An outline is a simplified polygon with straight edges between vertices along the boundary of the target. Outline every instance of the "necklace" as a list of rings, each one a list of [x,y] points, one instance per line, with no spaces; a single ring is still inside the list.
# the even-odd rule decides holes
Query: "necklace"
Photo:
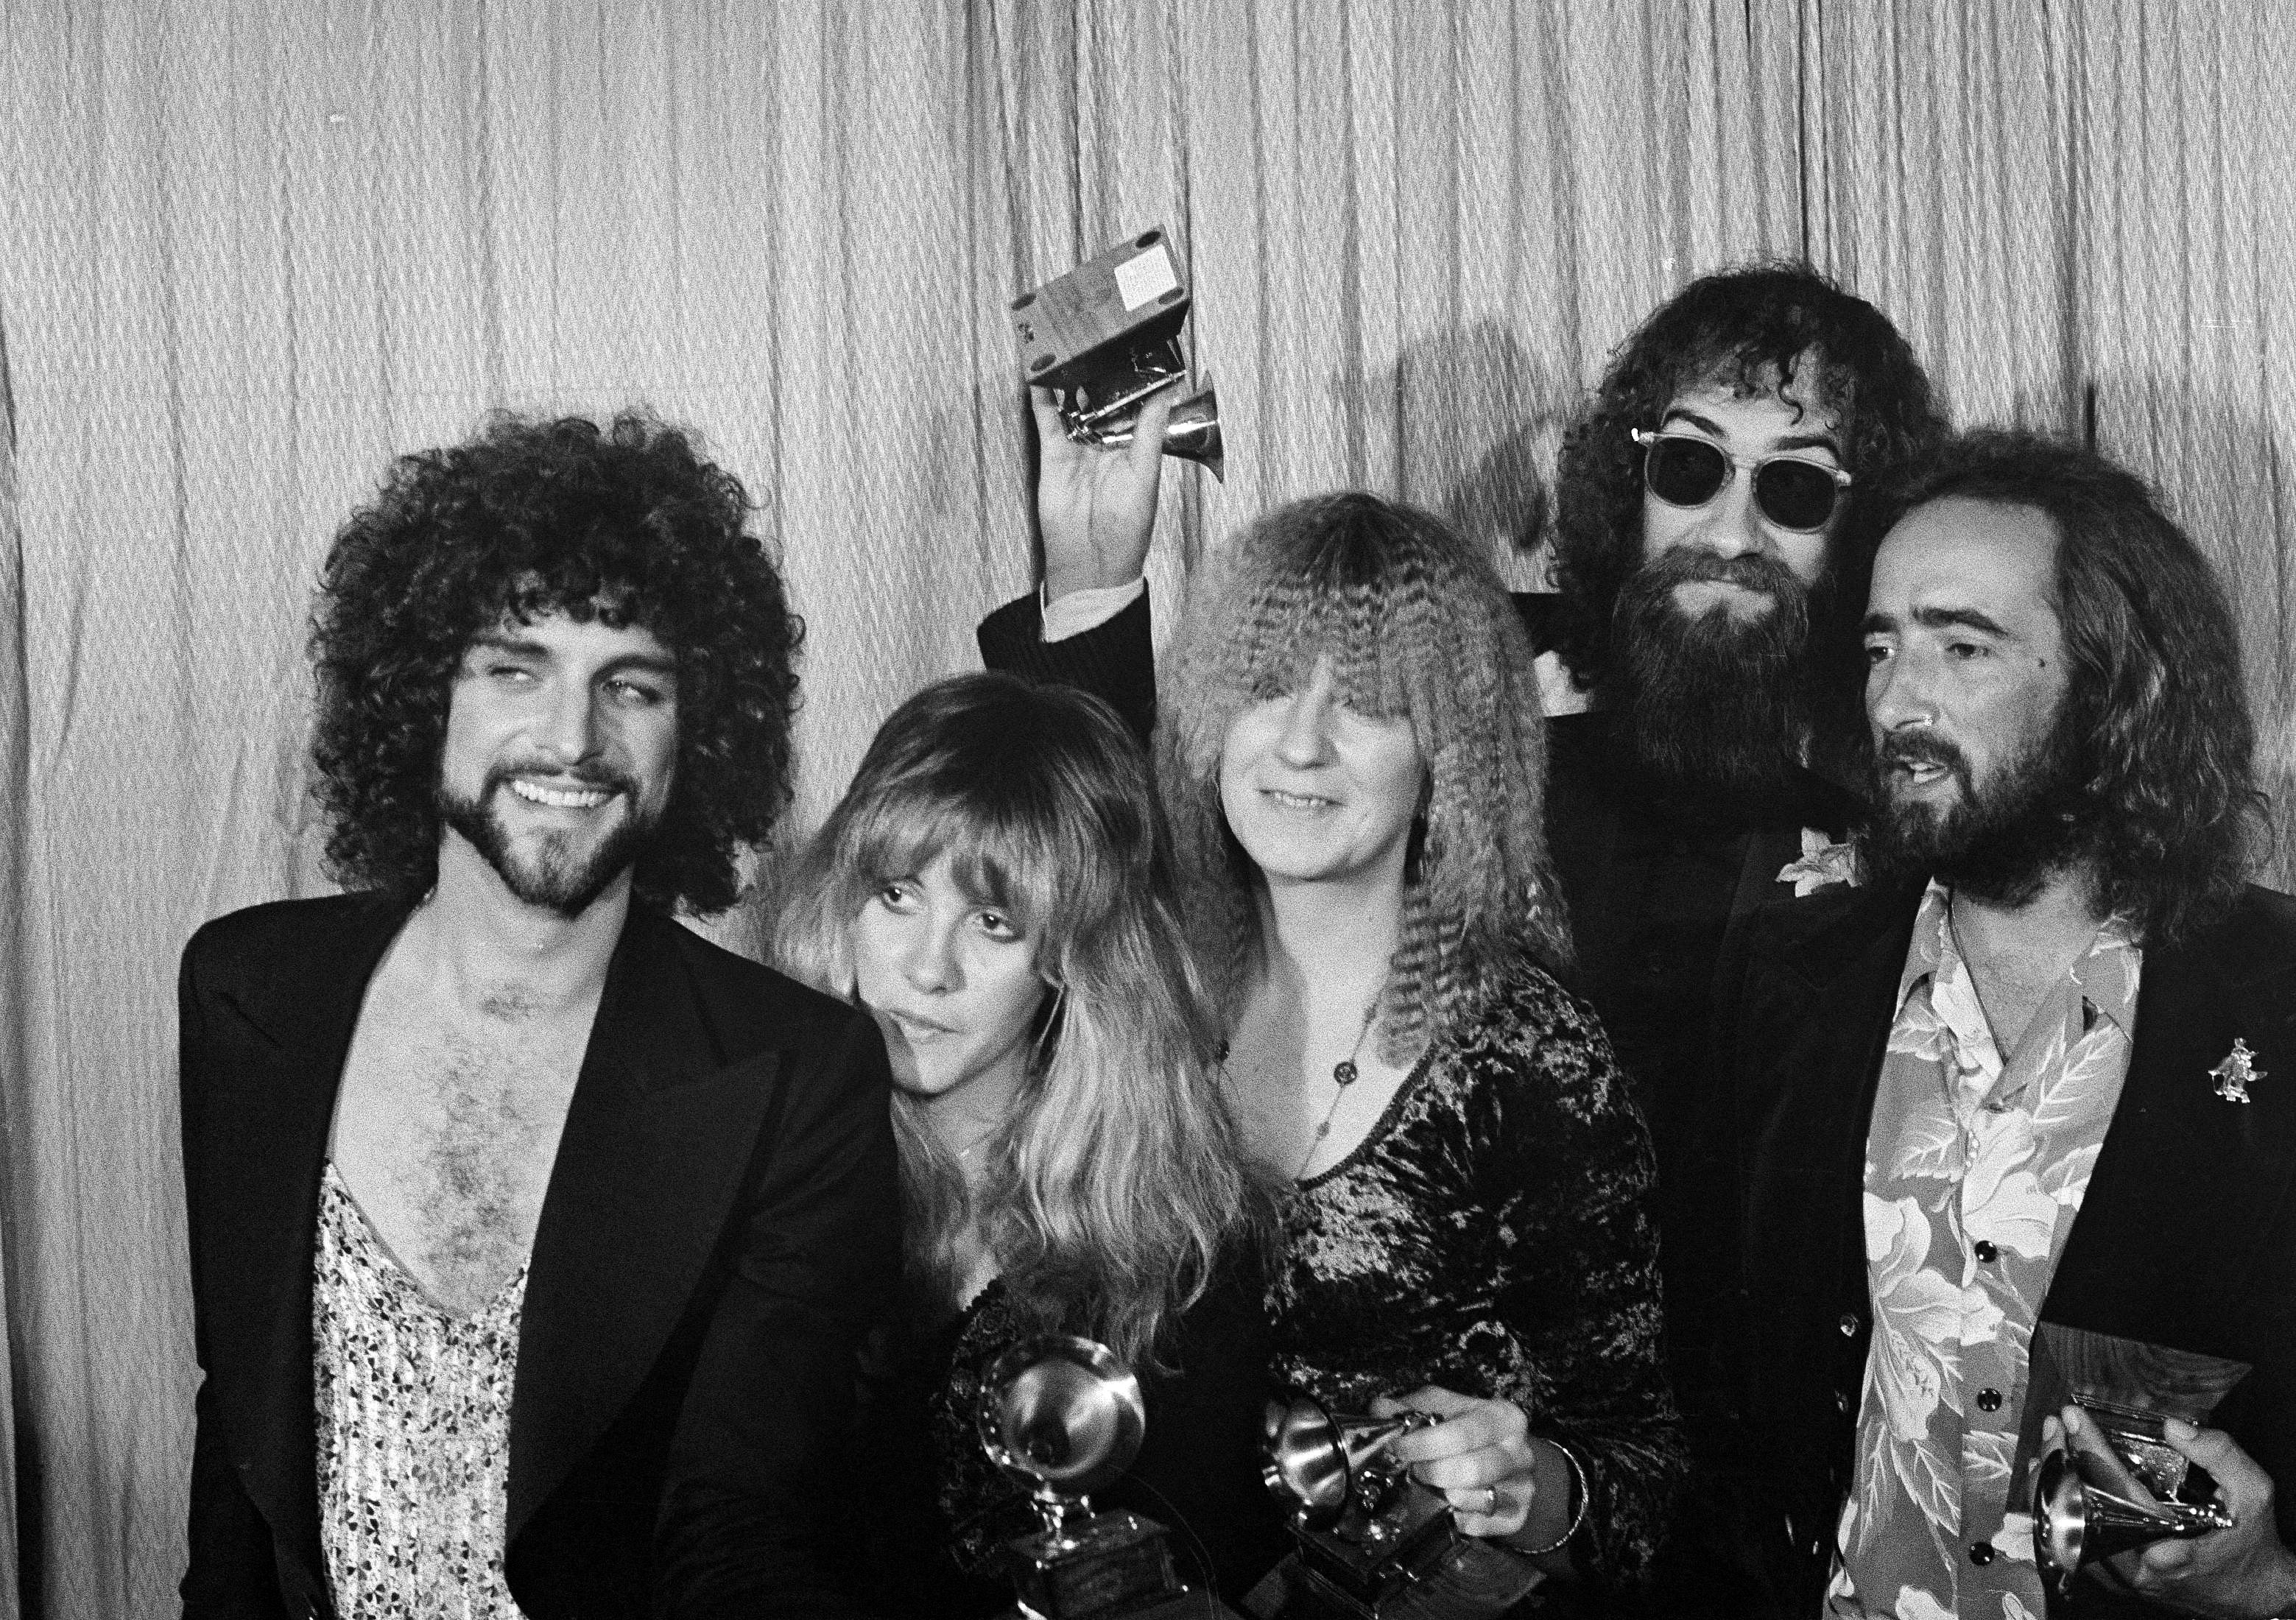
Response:
[[[1308,1148],[1292,1178],[1297,1181],[1329,1134],[1337,1109],[1347,1090],[1358,1077],[1357,1060],[1363,1045],[1376,1020],[1379,1000],[1376,996],[1365,1008],[1362,1025],[1348,1056],[1334,1065],[1331,1075],[1335,1087],[1333,1099],[1313,1133]]]

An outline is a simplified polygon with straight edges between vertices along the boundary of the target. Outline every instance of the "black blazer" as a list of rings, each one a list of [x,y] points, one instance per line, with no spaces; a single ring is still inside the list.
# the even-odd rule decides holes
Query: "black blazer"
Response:
[[[1816,1613],[1852,1466],[1855,1422],[1871,1328],[1861,1211],[1866,1139],[1921,887],[1832,890],[1760,912],[1725,969],[1716,1027],[1718,1117],[1706,1135],[1734,1157],[1725,1171],[1735,1199],[1715,1213],[1732,1228],[1739,1461],[1774,1514],[1767,1531],[1782,1612]],[[2228,918],[2186,945],[2144,951],[2129,1070],[2098,1161],[2040,1313],[2042,1321],[2251,1362],[2253,1370],[2214,1415],[2280,1484],[2279,1534],[2296,1546],[2296,900],[2252,888]],[[2218,1097],[2210,1073],[2238,1039],[2245,1040],[2263,1074],[2245,1106]],[[2108,1615],[2123,1608],[2100,1588],[2083,1592],[2083,1614]]]
[[[842,1601],[819,1589],[811,1536],[814,1490],[848,1418],[856,1342],[887,1296],[898,1266],[898,1204],[882,1043],[867,1018],[714,945],[667,918],[635,904],[616,948],[545,1194],[529,1265],[512,1399],[506,1523],[508,1583],[525,1613],[540,1617],[643,1615],[655,1589],[658,1612],[836,1614]],[[259,906],[208,923],[185,949],[180,983],[183,1126],[200,1387],[191,1500],[185,1616],[330,1615],[319,1535],[313,1413],[312,1264],[320,1183],[337,1090],[366,985],[407,910],[378,896],[356,895]]]

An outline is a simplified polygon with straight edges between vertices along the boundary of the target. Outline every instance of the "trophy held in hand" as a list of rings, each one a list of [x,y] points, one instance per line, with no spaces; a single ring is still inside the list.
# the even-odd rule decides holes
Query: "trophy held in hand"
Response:
[[[1054,390],[1068,436],[1078,443],[1111,446],[1130,443],[1142,404],[1155,394],[1186,383],[1188,372],[1178,339],[1192,306],[1165,232],[1159,226],[1013,299],[1010,308],[1028,381]],[[1163,454],[1200,462],[1221,478],[1225,464],[1217,392],[1208,384],[1174,406],[1164,431]]]
[[[1399,1436],[1439,1420],[1429,1414],[1407,1411],[1388,1418],[1331,1413],[1311,1396],[1292,1393],[1268,1403],[1263,1431],[1264,1480],[1290,1512],[1296,1551],[1246,1600],[1246,1608],[1270,1620],[1485,1620],[1513,1609],[1542,1580],[1541,1571],[1518,1554],[1456,1533],[1446,1498],[1413,1479],[1390,1448]]]
[[[2234,1518],[2218,1500],[2216,1481],[2165,1441],[2164,1419],[2172,1416],[2201,1427],[2221,1398],[2251,1370],[2248,1363],[2043,1321],[2035,1334],[2027,1428],[2037,1430],[2046,1416],[2069,1404],[2079,1408],[2086,1427],[2104,1443],[2101,1452],[2060,1444],[2041,1458],[2033,1491],[2034,1548],[2039,1573],[2056,1600],[2071,1601],[2081,1568],[2162,1539],[2189,1539],[2234,1526]]]

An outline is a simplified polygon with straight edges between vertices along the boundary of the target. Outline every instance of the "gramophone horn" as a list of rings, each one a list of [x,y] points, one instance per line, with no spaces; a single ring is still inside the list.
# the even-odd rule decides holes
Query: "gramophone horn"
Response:
[[[1106,1347],[1088,1339],[1047,1335],[1017,1345],[999,1357],[983,1379],[976,1424],[987,1452],[999,1466],[1032,1485],[1038,1498],[1077,1502],[1121,1475],[1136,1455],[1144,1433],[1144,1404],[1137,1380],[1128,1367]]]
[[[2073,1579],[2082,1566],[2162,1539],[2187,1539],[2234,1526],[2234,1517],[2218,1503],[2190,1503],[2174,1500],[2149,1504],[2136,1501],[2089,1481],[2077,1455],[2061,1447],[2044,1459],[2037,1480],[2034,1501],[2036,1563],[2061,1597],[2069,1594]]]
[[[1311,1528],[1337,1520],[1365,1467],[1383,1453],[1397,1436],[1427,1421],[1421,1413],[1406,1413],[1389,1418],[1330,1413],[1310,1396],[1297,1394],[1268,1403],[1263,1428],[1263,1479],[1272,1494]]]
[[[1202,463],[1217,479],[1224,479],[1224,450],[1216,388],[1208,380],[1203,390],[1175,405],[1167,424],[1162,443],[1162,454]],[[1132,443],[1137,412],[1127,415],[1120,423],[1106,428],[1071,428],[1071,436],[1080,442],[1114,447]]]

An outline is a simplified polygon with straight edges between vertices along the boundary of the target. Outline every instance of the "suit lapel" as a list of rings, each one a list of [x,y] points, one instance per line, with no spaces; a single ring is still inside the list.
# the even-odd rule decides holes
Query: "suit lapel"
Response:
[[[2191,947],[2146,950],[2142,966],[2134,1045],[2122,1094],[2043,1309],[2047,1319],[2130,1338],[2237,1357],[2256,1246],[2288,1188],[2296,1147],[2296,1010],[2289,992],[2296,973],[2261,935],[2251,940],[2238,918]],[[2245,1106],[2218,1096],[2210,1071],[2230,1053],[2236,1038],[2246,1042],[2264,1076]]]
[[[366,985],[406,916],[405,907],[374,896],[346,900],[348,915],[332,914],[258,984],[224,990],[214,1048],[232,1072],[210,1076],[201,1118],[202,1276],[224,1296],[209,1305],[209,1363],[249,1491],[287,1544],[318,1567],[312,1335],[312,1287],[319,1189],[336,1096]]]
[[[612,962],[551,1174],[528,1273],[513,1393],[506,1537],[513,1539],[629,1403],[678,1323],[718,1245],[775,1088],[773,1053],[726,1068],[727,1051],[758,1051],[770,1037],[741,1027],[752,1010],[710,1004],[686,968],[681,925],[635,905]]]
[[[1793,945],[1784,960],[1807,987],[1778,986],[1788,1000],[1780,1010],[1754,1010],[1754,1027],[1781,1031],[1792,1048],[1783,1054],[1755,1055],[1750,1073],[1771,1089],[1751,1093],[1742,1103],[1741,1149],[1751,1156],[1741,1182],[1773,1206],[1750,1211],[1753,1230],[1801,1255],[1802,1284],[1827,1300],[1843,1289],[1861,1295],[1864,1288],[1863,1188],[1866,1136],[1920,890],[1862,890],[1841,915]]]

